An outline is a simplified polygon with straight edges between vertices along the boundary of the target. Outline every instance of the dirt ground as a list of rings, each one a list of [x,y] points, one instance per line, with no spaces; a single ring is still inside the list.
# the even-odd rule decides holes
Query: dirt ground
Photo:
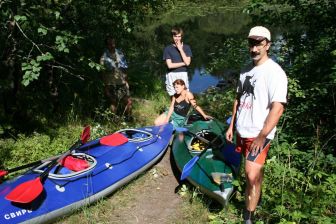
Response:
[[[136,183],[134,185],[127,189],[127,194],[132,195],[132,200],[128,201],[124,206],[119,206],[112,212],[116,215],[111,215],[110,219],[111,223],[144,223],[148,224],[165,223],[173,223],[181,218],[182,204],[182,200],[175,190],[179,186],[177,179],[175,178],[171,164],[171,158],[170,147],[167,151],[160,162],[150,169],[146,175],[148,177],[141,178],[140,183]],[[118,203],[118,200],[111,200],[111,202],[113,207],[113,203]],[[134,181],[138,182],[138,180]]]
[[[181,223],[181,218],[183,221],[183,198],[176,192],[179,186],[178,179],[175,175],[181,175],[174,166],[174,162],[172,157],[170,145],[160,161],[137,178],[111,195],[99,201],[99,202],[65,218],[56,222],[61,224],[70,223],[122,223],[131,224],[135,223],[152,224],[160,224]],[[144,107],[149,107],[148,102],[141,102]],[[142,118],[154,117],[158,114],[153,115],[149,115]]]
[[[181,223],[181,218],[183,221],[183,200],[179,194],[174,192],[180,186],[174,175],[175,170],[171,165],[171,150],[169,146],[167,151],[159,162],[143,174],[116,192],[106,198],[102,199],[97,203],[82,210],[70,215],[56,223],[68,224],[77,223],[102,223],[107,224],[113,223],[137,224],[135,223],[146,224],[160,224]]]

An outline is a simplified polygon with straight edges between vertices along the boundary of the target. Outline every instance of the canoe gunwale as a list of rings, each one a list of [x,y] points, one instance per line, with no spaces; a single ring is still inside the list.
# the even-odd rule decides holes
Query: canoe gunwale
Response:
[[[212,198],[222,205],[223,207],[227,205],[228,201],[234,190],[232,182],[235,178],[228,182],[217,184],[210,173],[216,172],[226,174],[233,174],[233,169],[223,160],[217,157],[213,159],[216,155],[215,150],[221,151],[226,147],[226,143],[224,135],[225,125],[217,120],[211,120],[207,121],[199,120],[193,120],[190,122],[186,122],[184,127],[188,129],[190,133],[196,134],[204,132],[213,133],[214,135],[213,139],[206,139],[210,142],[217,137],[221,140],[216,147],[207,145],[203,150],[191,150],[193,139],[198,139],[191,134],[187,132],[182,142],[178,140],[178,135],[175,134],[172,150],[173,151],[174,159],[178,169],[182,172],[184,165],[194,157],[207,150],[199,159],[193,168],[194,169],[186,179],[193,185],[201,190],[200,191]]]

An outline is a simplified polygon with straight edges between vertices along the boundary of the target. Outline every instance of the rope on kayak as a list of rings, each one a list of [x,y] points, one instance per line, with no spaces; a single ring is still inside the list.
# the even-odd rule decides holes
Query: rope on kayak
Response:
[[[136,147],[136,150],[128,157],[123,160],[116,163],[110,163],[106,165],[107,164],[105,164],[98,169],[97,170],[93,170],[92,175],[95,175],[100,173],[101,172],[105,171],[105,170],[110,168],[114,165],[117,165],[122,163],[128,160],[133,157],[135,153],[142,150],[142,148],[155,143],[158,139],[161,139],[161,136],[158,134],[164,129],[160,128],[159,128],[158,132],[152,136],[156,136],[150,140],[154,140],[147,143]]]

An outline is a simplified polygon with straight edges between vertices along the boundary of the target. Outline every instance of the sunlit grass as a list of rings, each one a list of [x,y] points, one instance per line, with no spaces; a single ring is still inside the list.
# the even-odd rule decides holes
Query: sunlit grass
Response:
[[[150,97],[150,99],[146,99],[136,98],[133,100],[134,104],[134,107],[133,114],[136,120],[136,123],[141,126],[142,125],[153,125],[155,119],[160,113],[163,109],[168,107],[169,105],[169,98],[165,95],[167,94],[156,94]]]

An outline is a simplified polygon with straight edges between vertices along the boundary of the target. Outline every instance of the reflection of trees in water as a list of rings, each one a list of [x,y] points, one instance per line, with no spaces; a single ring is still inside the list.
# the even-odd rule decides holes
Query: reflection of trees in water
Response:
[[[215,34],[234,35],[238,34],[242,32],[242,30],[244,34],[244,27],[250,22],[250,18],[245,14],[242,13],[238,10],[227,10],[226,12],[220,13],[211,14],[201,19],[199,19],[199,27],[205,32]]]

